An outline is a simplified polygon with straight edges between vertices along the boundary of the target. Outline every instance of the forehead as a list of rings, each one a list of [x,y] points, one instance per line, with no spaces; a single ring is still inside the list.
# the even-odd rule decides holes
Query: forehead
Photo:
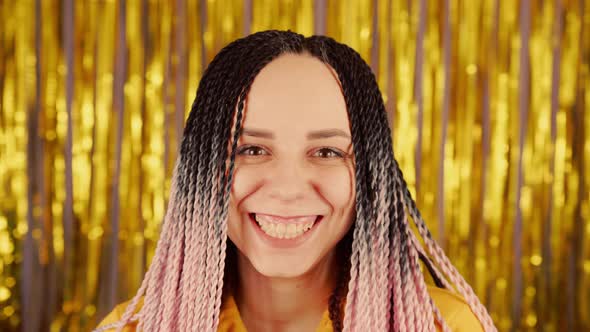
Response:
[[[284,130],[288,128],[298,128],[304,131],[317,129],[334,128],[345,130],[350,133],[345,101],[336,74],[331,67],[308,54],[284,54],[274,60],[264,67],[254,80],[247,98],[246,111],[244,119],[244,126],[260,129],[269,129]]]

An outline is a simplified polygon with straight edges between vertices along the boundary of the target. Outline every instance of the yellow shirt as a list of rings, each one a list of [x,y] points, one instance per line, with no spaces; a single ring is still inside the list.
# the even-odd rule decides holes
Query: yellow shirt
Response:
[[[483,331],[481,324],[471,310],[467,303],[459,296],[449,291],[431,286],[428,286],[428,291],[430,295],[439,309],[445,321],[452,331],[463,331],[476,332]],[[236,304],[232,296],[228,296],[221,308],[218,332],[247,332],[245,327],[242,321]],[[99,327],[116,322],[122,317],[129,302],[126,302],[115,307],[113,311],[100,323]],[[326,310],[318,327],[315,332],[333,332],[332,326],[328,311]],[[130,324],[123,329],[124,332],[135,332],[136,322]],[[141,302],[135,312],[139,310]],[[438,324],[437,331],[440,331]]]

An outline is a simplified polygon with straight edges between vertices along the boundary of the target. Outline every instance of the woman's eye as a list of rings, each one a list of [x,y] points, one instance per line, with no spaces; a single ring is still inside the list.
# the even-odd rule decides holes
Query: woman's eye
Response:
[[[320,158],[342,158],[345,154],[337,150],[330,148],[321,148],[314,153],[314,156],[316,156]]]
[[[243,146],[245,147],[240,147],[237,152],[238,155],[250,156],[254,156],[265,155],[267,154],[265,150],[263,148],[255,146]]]

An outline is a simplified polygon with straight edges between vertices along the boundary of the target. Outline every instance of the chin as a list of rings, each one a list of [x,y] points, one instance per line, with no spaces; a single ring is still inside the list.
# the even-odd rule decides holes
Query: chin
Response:
[[[281,256],[273,257],[274,255],[269,256],[265,255],[267,257],[252,257],[248,258],[256,271],[262,275],[269,278],[295,278],[306,274],[316,265],[315,261],[308,260],[300,256],[298,257],[287,257]]]

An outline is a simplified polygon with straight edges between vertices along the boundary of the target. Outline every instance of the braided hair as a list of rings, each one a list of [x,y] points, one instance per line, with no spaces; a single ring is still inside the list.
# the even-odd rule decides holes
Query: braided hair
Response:
[[[305,37],[290,31],[269,30],[255,33],[230,43],[217,54],[203,74],[185,128],[173,176],[169,203],[154,257],[139,289],[119,322],[104,327],[96,331],[116,327],[120,330],[129,322],[138,321],[138,330],[155,331],[217,331],[222,299],[232,282],[236,248],[227,238],[227,225],[229,194],[232,183],[237,142],[240,135],[246,97],[257,74],[272,60],[285,53],[310,54],[333,68],[341,85],[350,122],[355,162],[355,202],[356,212],[354,225],[337,246],[341,263],[336,287],[329,300],[329,315],[335,331],[433,331],[437,322],[445,332],[450,330],[428,293],[420,267],[420,259],[432,274],[437,285],[462,294],[487,332],[496,330],[485,308],[430,234],[411,196],[399,166],[393,156],[391,134],[382,97],[371,69],[355,50],[326,36]],[[408,219],[414,222],[423,241],[424,247],[411,230]],[[133,314],[142,296],[145,302],[137,314]]]

